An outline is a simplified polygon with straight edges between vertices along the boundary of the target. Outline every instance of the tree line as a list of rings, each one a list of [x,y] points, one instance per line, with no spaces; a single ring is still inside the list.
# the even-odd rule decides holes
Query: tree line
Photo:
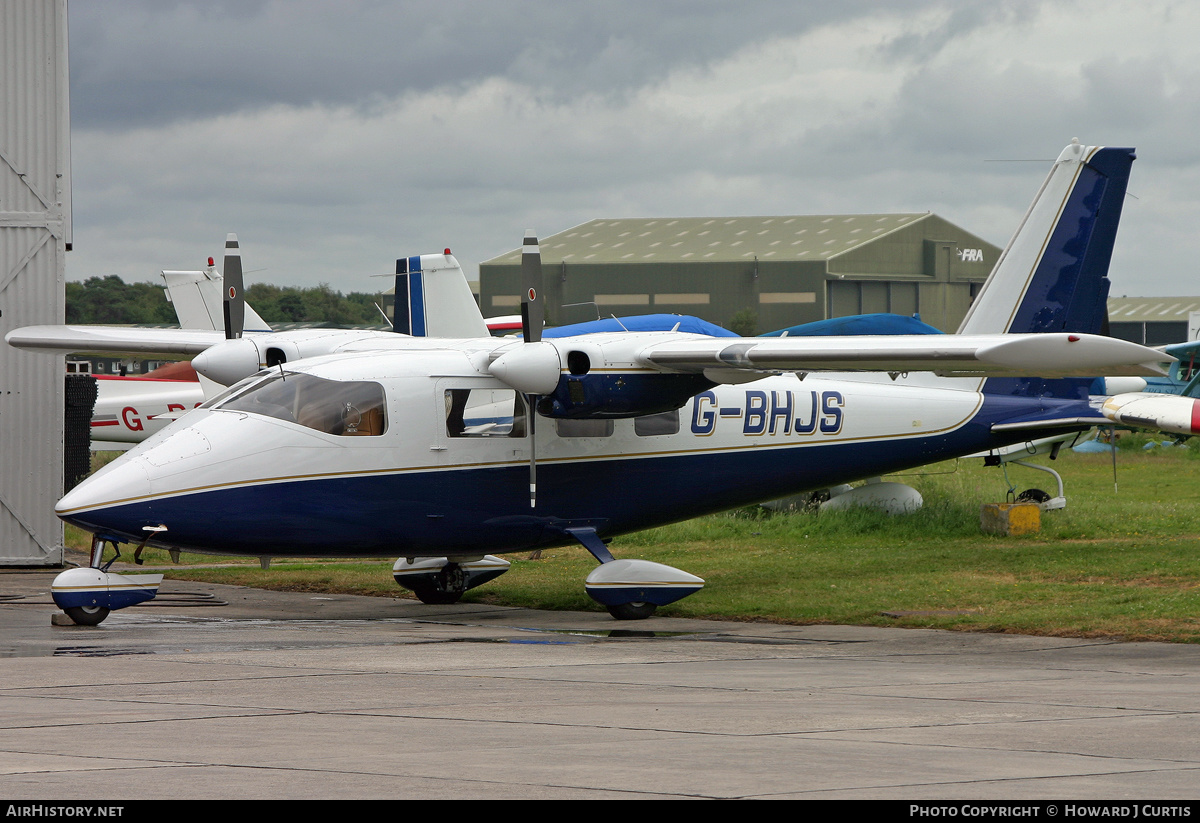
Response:
[[[269,324],[306,322],[323,323],[340,326],[378,326],[385,322],[374,304],[384,305],[379,295],[356,292],[344,295],[325,284],[309,288],[287,287],[259,283],[246,287],[246,301]],[[167,301],[163,286],[149,282],[125,284],[117,274],[103,277],[92,277],[82,282],[66,282],[66,322],[72,324],[173,324],[177,322],[174,307]]]

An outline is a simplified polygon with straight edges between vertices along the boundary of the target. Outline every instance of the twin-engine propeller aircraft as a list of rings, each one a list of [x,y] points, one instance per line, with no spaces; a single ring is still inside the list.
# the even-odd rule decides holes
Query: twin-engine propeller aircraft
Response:
[[[92,450],[127,449],[165,426],[177,413],[196,407],[205,399],[204,387],[189,362],[171,362],[144,376],[121,376],[97,375],[97,394],[91,424]],[[240,253],[236,236],[231,234],[227,238],[223,275],[216,270],[214,258],[209,257],[206,269],[191,271],[162,270],[167,300],[173,305],[181,329],[207,330],[215,333],[224,328],[223,305],[229,300],[224,295],[229,287],[241,293],[241,268]],[[244,332],[267,332],[271,329],[250,306],[244,305]]]
[[[186,335],[174,330],[136,330],[103,326],[39,327],[21,331],[40,336],[36,342],[37,347],[147,356],[157,353],[179,356],[195,354],[224,339],[255,338],[264,350],[276,349],[275,359],[286,359],[288,345],[305,346],[316,338],[319,352],[333,341],[379,337],[388,332],[316,330],[273,332],[270,327],[244,300],[241,253],[236,234],[227,235],[223,274],[217,271],[212,257],[203,271],[162,271],[168,298]],[[91,425],[93,450],[127,449],[158,431],[183,411],[194,407],[213,395],[213,381],[198,377],[189,362],[178,362],[138,377],[98,376],[98,392]],[[472,337],[490,333],[490,328],[479,316],[461,268],[448,249],[442,254],[411,257],[397,261],[396,331],[421,336]],[[255,362],[240,377],[258,369]]]
[[[718,338],[679,332],[620,332],[542,339],[541,262],[535,237],[527,236],[523,252],[523,339],[440,339],[384,334],[272,342],[273,334],[230,340],[206,348],[194,361],[198,371],[231,386],[84,481],[57,503],[58,516],[93,533],[92,568],[66,571],[55,582],[54,599],[77,623],[99,623],[110,611],[153,596],[158,580],[109,573],[101,560],[105,542],[131,542],[177,550],[257,556],[399,556],[393,575],[426,602],[448,603],[509,567],[497,554],[579,542],[601,563],[586,579],[586,591],[619,619],[642,618],[703,586],[701,578],[658,563],[615,559],[605,545],[614,535],[1109,422],[1086,389],[1096,375],[1158,375],[1165,355],[1153,349],[1096,335],[1104,316],[1108,266],[1134,152],[1072,144],[1063,151],[956,336]],[[35,329],[10,333],[13,345],[58,350],[74,346],[70,331]]]

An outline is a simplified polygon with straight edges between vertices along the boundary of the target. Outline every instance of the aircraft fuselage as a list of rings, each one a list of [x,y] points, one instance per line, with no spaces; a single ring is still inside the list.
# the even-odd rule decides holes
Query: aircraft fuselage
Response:
[[[676,412],[615,420],[553,420],[539,415],[535,422],[538,495],[530,507],[528,409],[513,390],[481,368],[481,351],[465,348],[326,357],[258,380],[269,388],[197,409],[156,434],[65,496],[56,509],[62,518],[93,532],[141,541],[144,526],[168,526],[158,544],[196,551],[271,556],[473,556],[569,542],[562,525],[587,525],[607,537],[808,490],[874,476],[1028,439],[1031,433],[993,435],[989,424],[1046,406],[1047,401],[984,395],[979,380],[873,376],[799,379],[792,373],[701,391]],[[359,394],[326,399],[322,417],[317,386],[327,384]],[[362,392],[379,386],[379,410]]]

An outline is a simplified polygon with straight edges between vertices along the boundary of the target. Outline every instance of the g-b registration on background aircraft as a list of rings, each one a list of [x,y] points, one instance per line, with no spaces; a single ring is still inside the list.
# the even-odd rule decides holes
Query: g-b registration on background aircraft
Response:
[[[171,362],[144,376],[97,375],[98,391],[91,423],[92,450],[124,450],[132,447],[165,426],[181,412],[195,407],[214,394],[213,383],[197,376],[189,362]],[[191,271],[162,270],[167,300],[173,305],[181,329],[208,334],[210,345],[224,339],[271,332],[270,326],[239,295],[244,296],[240,245],[235,234],[227,235],[222,272],[218,272],[211,256],[206,269]],[[472,337],[492,333],[492,320],[485,325],[476,312],[462,310],[474,302],[460,267],[450,258],[440,259],[424,273],[416,263],[417,275],[428,275],[415,294],[409,294],[410,277],[407,259],[396,284],[405,286],[401,301],[404,329],[450,337]],[[303,338],[309,335],[291,332],[280,337]]]
[[[97,375],[97,394],[91,424],[92,450],[121,450],[130,448],[166,425],[176,413],[198,406],[205,398],[205,389],[188,362],[168,363],[145,376]],[[240,280],[240,254],[235,236],[230,235],[227,245],[224,276],[216,271],[214,259],[209,257],[207,269],[191,271],[165,270],[161,272],[168,301],[173,305],[181,328],[191,330],[207,330],[213,332],[214,343],[220,338],[215,333],[224,327],[222,315],[224,280]],[[244,309],[243,330],[247,332],[265,332],[271,329],[248,304]],[[240,283],[232,287],[240,290]]]
[[[1061,154],[956,335],[736,339],[668,332],[618,332],[543,340],[537,239],[527,236],[523,252],[523,340],[434,338],[357,331],[264,334],[220,341],[176,331],[36,327],[14,330],[6,339],[17,347],[54,351],[130,351],[192,354],[197,371],[231,388],[184,415],[74,488],[55,507],[59,517],[94,534],[91,567],[63,571],[52,588],[56,603],[79,623],[99,623],[110,611],[152,598],[162,577],[111,574],[101,560],[106,541],[258,557],[396,557],[395,578],[427,602],[448,603],[509,568],[499,554],[578,542],[601,563],[584,582],[588,593],[619,619],[638,619],[701,588],[702,579],[659,563],[614,558],[605,544],[614,536],[709,513],[1121,420],[1145,395],[1089,398],[1087,387],[1096,375],[1160,375],[1163,352],[1097,335],[1106,312],[1107,272],[1134,151],[1070,144]],[[1185,401],[1189,408],[1133,415],[1137,425],[1193,433],[1192,399],[1157,396],[1158,401]],[[451,266],[449,254],[409,258],[418,271]]]

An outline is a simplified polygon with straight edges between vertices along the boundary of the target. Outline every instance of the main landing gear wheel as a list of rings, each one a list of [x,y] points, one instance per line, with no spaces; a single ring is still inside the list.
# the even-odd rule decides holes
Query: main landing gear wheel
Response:
[[[1051,500],[1051,495],[1041,489],[1031,488],[1020,493],[1016,498],[1016,502],[1031,502],[1041,504]]]
[[[644,602],[631,602],[622,604],[610,605],[606,607],[612,617],[618,620],[639,620],[648,618],[654,614],[657,608],[657,604]]]
[[[109,608],[97,606],[79,606],[64,608],[64,611],[71,620],[78,625],[89,626],[94,626],[98,625],[106,619],[110,612]]]
[[[436,576],[432,585],[413,586],[412,590],[421,602],[430,605],[447,605],[457,603],[467,589],[468,578],[461,566],[456,563],[449,563],[441,569]]]

